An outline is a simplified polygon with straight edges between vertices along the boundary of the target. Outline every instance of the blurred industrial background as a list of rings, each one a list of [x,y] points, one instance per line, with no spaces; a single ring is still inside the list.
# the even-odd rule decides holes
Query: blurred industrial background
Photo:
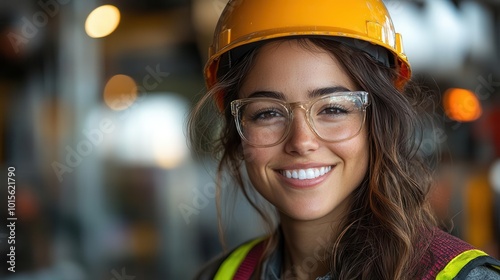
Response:
[[[84,0],[0,0],[0,179],[0,279],[28,279],[73,280],[86,279],[190,279],[202,263],[222,251],[218,241],[214,195],[214,163],[209,159],[194,157],[185,143],[185,118],[191,107],[204,91],[202,71],[215,23],[227,0]],[[386,2],[398,32],[403,34],[406,52],[414,69],[414,78],[426,87],[437,92],[441,98],[429,100],[429,110],[440,122],[425,133],[422,152],[431,157],[439,156],[441,160],[435,165],[436,177],[432,198],[436,213],[451,232],[499,258],[500,250],[500,0],[393,0]],[[227,231],[229,247],[262,232],[259,221],[245,203],[234,203]],[[10,270],[12,257],[11,245],[15,245],[15,274]],[[13,182],[15,178],[15,194],[8,194]],[[6,226],[15,220],[15,232]],[[8,202],[15,196],[15,207]]]

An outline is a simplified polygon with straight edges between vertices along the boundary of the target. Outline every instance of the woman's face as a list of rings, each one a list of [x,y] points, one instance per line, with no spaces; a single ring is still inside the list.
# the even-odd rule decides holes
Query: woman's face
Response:
[[[318,138],[307,124],[304,110],[297,108],[294,112],[294,117],[288,137],[281,143],[275,146],[264,148],[258,148],[243,142],[242,146],[248,175],[253,185],[260,194],[275,206],[280,213],[292,219],[299,220],[335,219],[345,210],[348,204],[347,198],[360,184],[367,170],[368,160],[368,146],[366,129],[364,126],[360,133],[351,139],[335,143],[328,143]],[[334,87],[341,87],[351,91],[356,90],[353,82],[341,67],[338,61],[325,51],[312,45],[305,49],[294,40],[279,42],[273,42],[263,46],[256,57],[255,63],[245,80],[239,93],[240,98],[254,97],[256,92],[274,92],[282,96],[286,102],[309,101],[311,92],[320,89]],[[312,179],[295,179],[285,176],[287,171],[301,174],[314,172],[320,176]]]

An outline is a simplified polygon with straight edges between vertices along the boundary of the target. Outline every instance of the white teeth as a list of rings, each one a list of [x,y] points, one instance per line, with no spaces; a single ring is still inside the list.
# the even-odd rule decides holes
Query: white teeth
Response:
[[[307,169],[306,172],[306,177],[307,179],[311,179],[316,178],[315,173],[316,172],[312,169]]]
[[[332,168],[331,166],[326,166],[328,167],[314,168],[305,169],[291,170],[284,170],[280,172],[284,177],[302,180],[309,179],[314,179],[324,175],[329,172]]]

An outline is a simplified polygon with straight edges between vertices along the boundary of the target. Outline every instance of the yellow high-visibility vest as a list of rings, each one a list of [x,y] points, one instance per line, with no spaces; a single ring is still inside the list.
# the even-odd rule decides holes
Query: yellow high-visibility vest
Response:
[[[449,280],[454,279],[465,279],[469,272],[476,267],[483,265],[488,265],[500,272],[500,261],[493,258],[484,252],[476,249],[469,250],[466,250],[451,259],[447,264],[442,267],[434,278],[435,273],[430,269],[426,272],[425,279]],[[245,260],[250,251],[261,242],[263,242],[263,238],[259,238],[250,241],[236,248],[222,263],[214,277],[215,280],[225,280],[234,279],[235,276],[239,268]]]

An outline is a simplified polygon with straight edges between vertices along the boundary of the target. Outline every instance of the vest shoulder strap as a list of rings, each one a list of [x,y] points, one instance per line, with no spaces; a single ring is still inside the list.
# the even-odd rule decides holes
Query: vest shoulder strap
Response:
[[[264,238],[257,238],[241,245],[234,250],[222,263],[214,277],[214,280],[229,280],[227,279],[244,280],[249,279],[254,271],[262,255],[264,247]]]
[[[440,280],[449,279],[465,279],[469,272],[476,267],[483,265],[488,265],[494,268],[500,266],[500,262],[489,256],[484,252],[478,250],[471,245],[460,239],[439,229],[435,229],[432,233],[430,243],[422,259],[419,264],[420,269],[424,270],[422,279],[436,279]]]
[[[435,279],[439,280],[452,279],[465,279],[471,270],[479,266],[488,266],[500,271],[500,261],[488,256],[486,253],[476,249],[469,244],[455,237],[440,230],[435,230],[432,235],[432,240],[427,250],[419,264],[421,270],[422,279]],[[214,277],[215,280],[226,280],[230,279],[241,280],[247,280],[252,276],[263,253],[265,245],[265,238],[258,238],[242,244],[238,247],[223,261]]]
[[[497,260],[489,256],[484,252],[479,250],[474,249],[472,250],[468,250],[460,254],[454,258],[437,274],[436,279],[440,280],[443,279],[465,279],[472,269],[482,265],[488,265],[500,272],[500,261]]]

